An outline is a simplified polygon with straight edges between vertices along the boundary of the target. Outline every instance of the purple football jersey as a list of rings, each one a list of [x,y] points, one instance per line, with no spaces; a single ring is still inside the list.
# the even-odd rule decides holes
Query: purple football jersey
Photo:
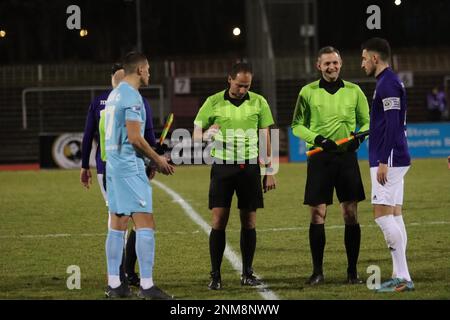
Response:
[[[387,164],[391,167],[398,167],[409,166],[411,162],[410,155],[408,149],[406,134],[406,111],[407,107],[406,100],[406,92],[403,84],[391,68],[386,68],[377,77],[377,82],[371,109],[370,114],[369,163],[371,167],[376,167],[381,163]]]

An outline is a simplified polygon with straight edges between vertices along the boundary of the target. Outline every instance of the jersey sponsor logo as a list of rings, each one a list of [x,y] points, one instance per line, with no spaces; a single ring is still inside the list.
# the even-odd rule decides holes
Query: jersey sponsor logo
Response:
[[[387,97],[389,98],[382,99],[384,111],[393,110],[401,110],[400,99],[399,97]]]
[[[137,105],[136,106],[132,106],[131,109],[132,111],[136,112],[140,112],[141,108],[141,106]]]

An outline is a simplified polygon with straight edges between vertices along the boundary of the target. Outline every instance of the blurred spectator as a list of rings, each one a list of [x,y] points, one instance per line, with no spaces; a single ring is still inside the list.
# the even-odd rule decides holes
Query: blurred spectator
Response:
[[[442,119],[443,113],[444,115],[447,111],[447,103],[444,91],[436,86],[432,89],[431,93],[428,94],[427,99],[427,106],[429,114],[429,120],[432,121],[441,121]]]

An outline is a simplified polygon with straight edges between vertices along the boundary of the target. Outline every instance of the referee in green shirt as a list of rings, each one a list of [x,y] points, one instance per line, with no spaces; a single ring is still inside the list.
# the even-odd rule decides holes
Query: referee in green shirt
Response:
[[[233,194],[236,192],[240,214],[241,227],[240,244],[243,265],[241,284],[253,286],[260,285],[262,281],[253,275],[252,264],[256,246],[256,210],[263,207],[263,199],[262,190],[267,191],[275,188],[275,178],[271,175],[264,176],[262,186],[260,166],[258,161],[259,151],[258,144],[266,143],[266,150],[270,150],[269,126],[275,124],[268,104],[265,98],[255,93],[249,91],[253,76],[251,66],[246,63],[237,63],[232,68],[228,78],[229,88],[208,97],[200,109],[194,121],[194,141],[201,141],[204,137],[207,141],[212,136],[214,140],[211,155],[214,162],[211,169],[209,196],[209,207],[212,211],[212,227],[209,239],[209,244],[211,263],[211,280],[208,286],[210,290],[218,290],[222,288],[220,268],[226,243],[225,229],[228,221]],[[259,129],[263,130],[264,141],[258,141]]]
[[[364,138],[351,140],[352,142],[339,146],[333,141],[350,136],[359,126],[361,132],[369,129],[369,111],[367,99],[358,85],[342,80],[339,76],[342,62],[339,51],[333,47],[327,46],[318,51],[317,66],[323,77],[305,86],[300,91],[295,108],[292,125],[293,134],[306,141],[308,150],[315,147],[321,147],[324,151],[309,158],[307,162],[307,178],[305,190],[304,203],[310,206],[311,220],[309,232],[309,238],[313,264],[313,273],[306,283],[314,286],[324,281],[323,270],[323,255],[325,244],[325,231],[324,226],[327,210],[327,206],[333,203],[333,192],[336,191],[345,223],[345,235],[344,239],[348,262],[347,275],[347,283],[352,284],[362,283],[357,274],[357,262],[359,254],[361,233],[357,218],[357,203],[365,199],[365,195],[361,178],[356,151]]]

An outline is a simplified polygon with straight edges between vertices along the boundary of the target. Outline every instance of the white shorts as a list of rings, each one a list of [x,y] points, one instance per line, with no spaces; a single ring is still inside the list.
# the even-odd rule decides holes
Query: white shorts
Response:
[[[107,207],[108,207],[107,194],[104,185],[103,176],[105,175],[101,174],[97,174],[97,176],[99,187],[101,191],[103,198],[105,201]]]
[[[401,205],[403,204],[404,182],[404,178],[409,168],[409,166],[405,167],[388,167],[387,180],[386,184],[384,186],[380,184],[377,180],[377,173],[378,167],[371,167],[370,169],[372,189],[371,196],[371,203],[376,204],[392,206]]]

